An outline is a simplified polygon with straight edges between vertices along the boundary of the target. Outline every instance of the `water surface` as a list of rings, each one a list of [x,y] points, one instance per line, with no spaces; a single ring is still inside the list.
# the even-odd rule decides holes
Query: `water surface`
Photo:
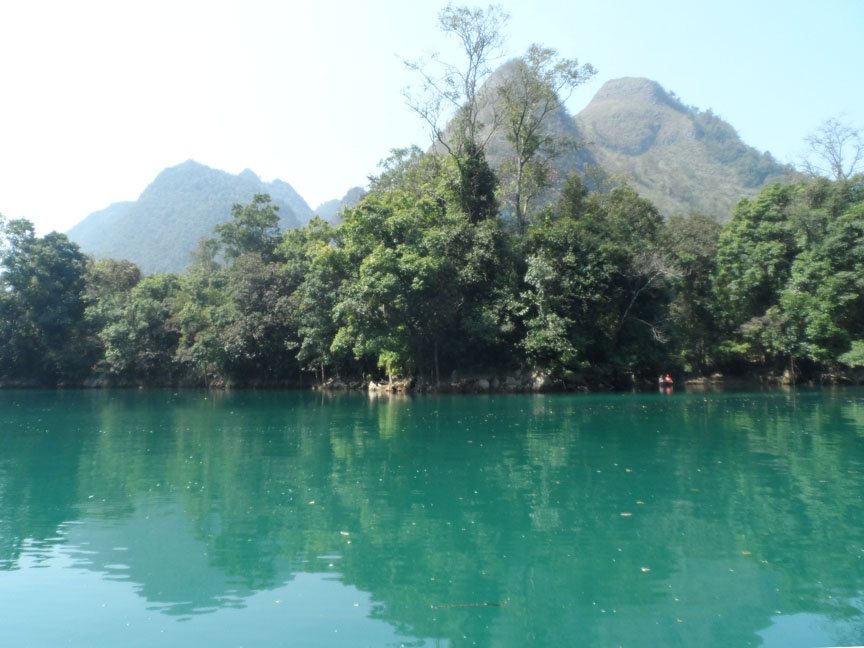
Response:
[[[286,392],[122,391],[0,392],[0,645],[43,646],[622,646],[803,647],[864,644],[864,390],[847,389],[777,393],[419,397],[392,400]]]

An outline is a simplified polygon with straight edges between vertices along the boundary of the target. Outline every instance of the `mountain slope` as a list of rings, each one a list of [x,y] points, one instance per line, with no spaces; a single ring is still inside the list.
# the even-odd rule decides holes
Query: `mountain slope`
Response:
[[[348,190],[341,200],[335,199],[325,202],[320,205],[314,210],[315,214],[333,225],[339,225],[342,221],[342,213],[347,209],[352,208],[358,204],[367,193],[362,187],[356,186]]]
[[[215,226],[230,219],[232,204],[247,204],[256,193],[268,193],[279,210],[282,229],[297,227],[311,219],[312,210],[288,183],[278,180],[265,184],[249,169],[234,176],[190,160],[179,165],[163,170],[136,201],[117,203],[91,214],[68,232],[70,239],[79,244],[84,252],[100,257],[124,258],[135,262],[146,272],[177,272],[187,267],[190,252],[195,249],[202,237],[211,237]]]
[[[766,153],[760,153],[742,142],[733,127],[709,111],[703,112],[685,105],[655,82],[641,78],[623,78],[607,82],[574,120],[597,164],[607,172],[630,178],[633,186],[642,196],[648,198],[665,214],[699,211],[727,221],[734,205],[744,196],[754,196],[766,184],[782,181],[789,170]]]
[[[591,167],[599,167],[609,175],[624,178],[644,197],[649,199],[665,214],[703,212],[723,221],[729,218],[733,206],[744,196],[754,196],[766,184],[782,181],[790,171],[766,153],[761,153],[743,143],[734,128],[712,113],[685,105],[655,82],[644,78],[621,78],[605,83],[586,108],[573,117],[563,108],[550,114],[544,124],[544,130],[559,139],[579,143],[578,147],[567,150],[554,163],[556,185],[537,201],[540,205],[555,199],[556,189],[572,172],[581,173]],[[515,70],[514,60],[501,66],[485,83],[480,93],[486,102],[480,112],[481,122],[492,122],[492,102],[497,95],[497,90]],[[487,147],[487,158],[497,171],[513,152],[502,131],[492,134]]]

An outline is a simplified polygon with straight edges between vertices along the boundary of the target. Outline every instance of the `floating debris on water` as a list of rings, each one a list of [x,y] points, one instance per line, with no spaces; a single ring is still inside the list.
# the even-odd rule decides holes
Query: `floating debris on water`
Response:
[[[449,603],[432,605],[432,609],[462,608],[487,607],[501,607],[509,605],[509,600],[503,600],[505,601],[484,602],[462,603]]]

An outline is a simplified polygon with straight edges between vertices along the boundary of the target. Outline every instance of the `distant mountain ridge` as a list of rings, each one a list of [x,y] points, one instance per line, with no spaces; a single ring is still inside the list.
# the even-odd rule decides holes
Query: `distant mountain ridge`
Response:
[[[342,222],[342,215],[346,209],[352,208],[358,204],[367,193],[362,187],[356,186],[348,190],[341,200],[334,199],[321,204],[314,210],[315,214],[333,225],[337,225]]]
[[[728,219],[735,204],[743,197],[754,197],[764,185],[782,181],[795,172],[770,156],[744,144],[733,127],[712,113],[688,106],[656,82],[642,78],[619,78],[605,83],[585,109],[573,116],[562,108],[549,115],[543,126],[560,139],[581,143],[554,161],[556,184],[537,200],[539,205],[556,199],[557,189],[570,174],[598,166],[608,174],[625,178],[642,196],[652,201],[665,216],[696,211],[711,215],[721,222]],[[288,183],[278,179],[266,184],[248,168],[235,176],[190,160],[162,171],[136,201],[116,203],[91,214],[67,233],[85,252],[100,257],[128,258],[147,272],[183,271],[201,238],[213,236],[213,227],[230,219],[232,204],[247,204],[256,193],[268,193],[279,208],[282,229],[301,226],[311,219],[314,211]],[[361,200],[365,191],[355,186],[341,199],[320,204],[314,212],[335,224],[341,221],[341,213]],[[491,167],[498,169],[513,151],[501,132],[495,132],[488,143],[487,154]],[[503,82],[514,66],[512,61],[501,66],[484,85],[485,97],[495,97],[495,85]],[[483,109],[491,115],[491,105]]]
[[[213,228],[218,224],[230,220],[232,205],[248,203],[256,193],[268,193],[279,208],[280,226],[285,229],[301,226],[312,217],[312,210],[301,196],[286,182],[278,180],[265,184],[253,171],[247,169],[236,175],[210,168],[193,160],[162,170],[136,201],[115,203],[90,215],[68,231],[68,236],[85,252],[96,256],[128,259],[136,263],[146,272],[180,272],[188,265],[190,252],[196,248],[201,238],[213,236]]]

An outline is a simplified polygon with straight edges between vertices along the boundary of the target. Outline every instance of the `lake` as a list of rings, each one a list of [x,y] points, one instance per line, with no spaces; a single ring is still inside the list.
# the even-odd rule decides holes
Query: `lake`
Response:
[[[0,391],[0,646],[399,646],[808,647],[864,644],[864,389],[769,392],[579,395],[439,396],[375,399],[363,395],[292,392],[118,391]]]

